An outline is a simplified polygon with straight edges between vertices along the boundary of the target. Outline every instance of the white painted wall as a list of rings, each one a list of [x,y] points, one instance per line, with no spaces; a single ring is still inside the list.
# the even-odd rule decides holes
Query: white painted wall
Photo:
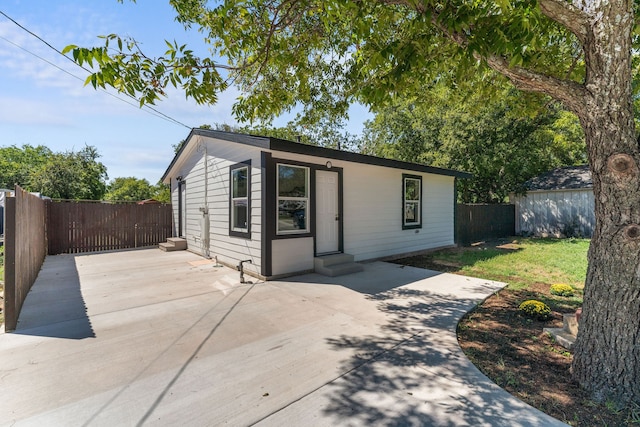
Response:
[[[295,272],[313,270],[314,266],[314,239],[310,237],[308,238],[280,239],[272,241],[272,274],[275,276]]]
[[[344,232],[345,252],[355,256],[356,261],[405,253],[450,245],[454,245],[454,177],[403,171],[410,174],[422,176],[422,229],[402,230],[402,170],[366,165],[356,164],[344,169]]]
[[[565,227],[570,227],[577,233],[586,237],[590,237],[595,227],[595,219],[594,196],[592,189],[576,189],[578,190],[550,191],[529,191],[526,196],[517,196],[512,198],[515,205],[516,217],[516,233],[526,233],[538,236],[552,236],[559,237],[564,235]]]
[[[183,232],[187,240],[188,249],[204,256],[217,257],[219,261],[236,266],[241,260],[252,259],[252,264],[245,264],[245,270],[260,273],[261,267],[261,153],[259,148],[225,141],[195,136],[189,145],[189,152],[184,153],[182,159],[186,162],[179,166],[179,171],[176,176],[182,175],[186,185],[186,228]],[[251,159],[251,240],[229,236],[229,167],[233,165]],[[174,221],[177,229],[178,186],[172,176],[172,202],[174,206]],[[207,217],[209,222],[208,245],[204,231]],[[208,216],[200,210],[208,207]],[[205,185],[205,169],[208,179]],[[208,161],[205,168],[205,154]]]
[[[356,261],[371,259],[446,246],[454,245],[454,177],[408,171],[383,167],[294,154],[275,152],[274,158],[295,160],[308,163],[323,165],[330,160],[334,167],[343,167],[344,193],[344,252],[354,255]],[[417,230],[402,230],[402,173],[422,176],[423,218],[423,227]]]

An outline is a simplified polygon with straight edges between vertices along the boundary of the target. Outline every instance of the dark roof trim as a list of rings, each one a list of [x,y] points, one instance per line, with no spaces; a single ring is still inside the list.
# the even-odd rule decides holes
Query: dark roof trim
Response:
[[[281,151],[318,157],[322,157],[351,162],[364,164],[381,166],[398,169],[443,175],[464,178],[471,178],[472,174],[465,172],[401,161],[362,154],[303,144],[285,140],[271,138],[271,149]]]
[[[412,171],[464,178],[472,178],[472,174],[465,172],[384,158],[304,144],[276,138],[258,136],[205,129],[192,129],[184,144],[174,157],[161,179],[163,182],[193,136],[203,136],[220,139],[272,150],[332,159],[364,164],[373,165]]]

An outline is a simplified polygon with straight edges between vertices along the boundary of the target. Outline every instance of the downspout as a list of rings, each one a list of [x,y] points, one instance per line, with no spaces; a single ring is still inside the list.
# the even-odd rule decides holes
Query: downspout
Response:
[[[209,245],[210,241],[209,231],[210,227],[210,223],[208,207],[208,182],[209,178],[208,169],[208,155],[206,142],[199,147],[204,149],[204,206],[199,209],[202,213],[201,226],[201,237],[203,253],[206,258],[210,258],[210,249]]]

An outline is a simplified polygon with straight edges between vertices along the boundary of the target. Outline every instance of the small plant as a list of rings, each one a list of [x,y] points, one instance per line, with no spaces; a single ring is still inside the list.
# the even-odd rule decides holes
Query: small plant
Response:
[[[536,300],[526,300],[519,305],[519,310],[529,317],[535,318],[539,320],[548,320],[551,316],[551,311],[549,307],[544,303],[540,301]]]
[[[574,295],[574,293],[573,289],[570,285],[562,283],[557,283],[559,284],[553,284],[550,288],[550,294],[566,297],[570,297]]]

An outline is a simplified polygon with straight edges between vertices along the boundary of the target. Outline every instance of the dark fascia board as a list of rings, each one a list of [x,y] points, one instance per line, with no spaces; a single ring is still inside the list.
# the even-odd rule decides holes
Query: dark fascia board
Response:
[[[166,179],[168,174],[175,164],[194,136],[204,136],[258,147],[265,149],[269,149],[269,138],[265,137],[244,134],[229,132],[197,128],[193,128],[190,132],[184,143],[176,154],[164,173],[161,178],[161,183]]]
[[[163,182],[191,140],[195,136],[203,136],[254,146],[259,148],[338,160],[419,172],[463,178],[473,178],[472,174],[465,172],[384,158],[368,155],[309,145],[291,141],[275,138],[228,132],[205,129],[193,128],[182,147],[176,154],[161,179]]]
[[[364,164],[380,166],[398,169],[449,176],[460,178],[471,178],[474,176],[470,173],[401,161],[362,154],[304,144],[275,138],[271,138],[271,149],[273,150],[313,156]]]

